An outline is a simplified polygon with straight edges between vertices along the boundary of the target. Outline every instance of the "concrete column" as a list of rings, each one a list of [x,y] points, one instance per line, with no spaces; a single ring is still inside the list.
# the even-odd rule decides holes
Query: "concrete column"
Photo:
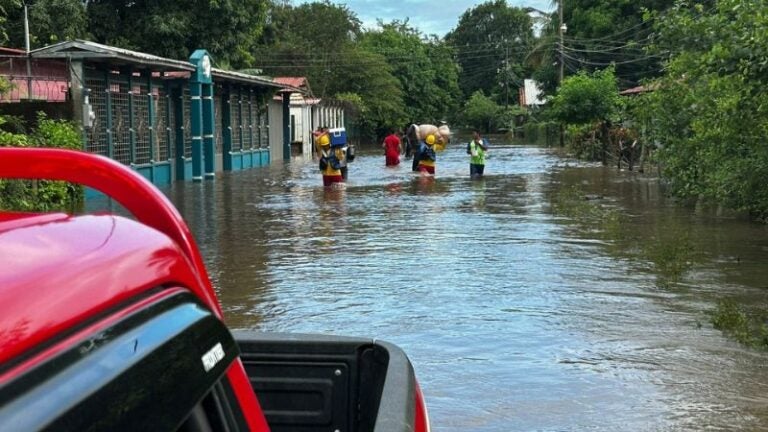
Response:
[[[224,93],[222,96],[222,125],[223,145],[223,167],[225,171],[232,171],[232,138],[231,115],[231,88],[230,84],[225,84]]]
[[[176,174],[175,178],[178,180],[184,180],[186,176],[185,141],[184,130],[184,93],[181,87],[175,86],[172,91],[172,95],[175,123],[173,126],[175,129],[175,164]]]
[[[202,85],[198,82],[190,82],[190,97],[191,101],[190,112],[191,141],[192,145],[192,177],[193,181],[202,181],[203,177],[202,155],[203,130],[202,119],[203,119],[201,94],[202,92]]]
[[[204,157],[204,162],[205,178],[210,179],[215,179],[215,127],[214,104],[213,98],[214,92],[212,84],[202,84],[202,110],[203,118],[202,118]]]
[[[291,150],[290,143],[291,139],[290,122],[290,95],[292,94],[285,92],[287,93],[283,93],[282,107],[283,121],[283,159],[287,161],[291,159]]]

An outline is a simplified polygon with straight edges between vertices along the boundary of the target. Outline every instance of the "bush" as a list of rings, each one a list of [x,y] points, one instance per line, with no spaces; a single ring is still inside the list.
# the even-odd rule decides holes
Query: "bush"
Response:
[[[0,180],[0,208],[15,211],[56,211],[73,210],[84,202],[84,191],[82,186],[56,181],[18,180]],[[21,147],[47,147],[71,149],[82,149],[81,137],[75,125],[70,122],[50,119],[43,113],[38,113],[38,123],[31,135],[13,133],[0,130],[0,146]],[[7,122],[7,118],[0,116],[0,127]]]
[[[568,149],[572,152],[574,156],[582,160],[595,161],[603,160],[602,159],[604,149],[603,142],[599,139],[597,126],[589,124],[583,125],[571,125],[566,128],[566,140]]]
[[[469,98],[464,107],[464,121],[470,126],[475,129],[481,130],[487,133],[493,130],[501,108],[490,98],[484,95],[479,89]]]
[[[523,124],[523,131],[525,142],[534,144],[550,146],[559,145],[559,124],[555,122],[531,122]]]
[[[644,97],[636,112],[640,120],[647,126],[649,139],[661,146],[658,156],[663,168],[662,172],[673,194],[684,199],[704,199],[736,209],[750,211],[757,219],[768,220],[768,188],[764,187],[768,174],[768,79],[768,34],[764,30],[768,24],[768,3],[756,0],[719,0],[716,7],[705,9],[701,4],[691,7],[685,2],[677,3],[657,25],[660,49],[672,48],[673,55],[665,68],[666,74],[654,86],[656,91]]]

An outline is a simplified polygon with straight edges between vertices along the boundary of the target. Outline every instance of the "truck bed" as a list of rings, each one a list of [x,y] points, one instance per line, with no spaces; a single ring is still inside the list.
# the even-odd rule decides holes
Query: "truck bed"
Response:
[[[368,431],[385,432],[412,431],[414,423],[416,392],[413,368],[404,352],[394,345],[373,339],[282,333],[261,333],[236,331],[234,333],[246,371],[273,432],[290,431]]]

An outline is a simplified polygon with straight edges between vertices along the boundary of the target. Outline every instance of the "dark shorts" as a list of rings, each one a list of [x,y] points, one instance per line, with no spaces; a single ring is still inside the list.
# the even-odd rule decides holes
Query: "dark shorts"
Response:
[[[420,172],[424,172],[433,175],[435,174],[435,167],[433,166],[421,165],[421,163],[418,167],[418,171]]]
[[[474,164],[470,164],[470,176],[475,177],[483,176],[484,170],[484,166],[486,165]]]
[[[340,175],[324,175],[323,178],[323,182],[324,186],[330,186],[335,183],[343,183],[344,181],[343,177]]]

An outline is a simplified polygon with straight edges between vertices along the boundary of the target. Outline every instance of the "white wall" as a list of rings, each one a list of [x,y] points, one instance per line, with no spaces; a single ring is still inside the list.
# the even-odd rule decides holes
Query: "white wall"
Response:
[[[269,103],[269,123],[270,157],[271,163],[283,163],[283,124],[282,101],[278,100],[271,100]]]
[[[290,113],[295,119],[295,127],[294,140],[303,142],[303,155],[311,158],[312,152],[312,136],[313,126],[311,110],[311,106],[305,105],[298,105],[296,106],[291,106]]]
[[[541,91],[539,87],[537,82],[531,79],[524,79],[524,85],[525,105],[542,105],[546,102],[540,99]]]

